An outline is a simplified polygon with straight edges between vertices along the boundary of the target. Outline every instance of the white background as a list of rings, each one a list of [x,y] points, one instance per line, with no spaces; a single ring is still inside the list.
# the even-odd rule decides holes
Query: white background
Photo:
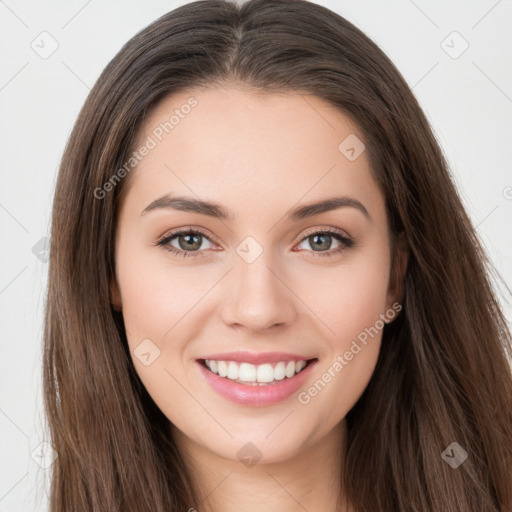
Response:
[[[47,264],[32,253],[33,246],[48,234],[51,205],[59,160],[77,114],[95,80],[125,42],[138,31],[161,15],[186,2],[155,0],[144,2],[107,0],[29,1],[0,0],[0,225],[1,229],[0,320],[2,355],[0,359],[0,512],[47,511],[44,482],[50,471],[42,469],[30,455],[42,441],[41,373],[42,323]],[[502,295],[506,285],[512,288],[512,171],[512,76],[510,69],[512,46],[512,2],[508,0],[438,1],[417,0],[369,1],[324,0],[317,2],[339,13],[364,31],[390,56],[411,86],[427,115],[450,164],[458,188],[478,233],[494,265],[503,278],[501,298],[510,320],[510,296]],[[43,30],[59,43],[57,50],[45,60],[30,45],[39,43]],[[446,39],[455,30],[470,46],[455,60],[442,47],[454,53],[463,48],[464,41],[456,35]]]

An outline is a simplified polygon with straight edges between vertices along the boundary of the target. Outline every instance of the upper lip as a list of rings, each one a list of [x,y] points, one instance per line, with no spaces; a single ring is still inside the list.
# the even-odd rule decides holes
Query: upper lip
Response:
[[[313,358],[296,354],[281,352],[268,352],[254,353],[246,351],[236,351],[238,352],[220,353],[212,354],[199,359],[200,360],[232,361],[241,363],[244,362],[250,363],[255,365],[267,363],[295,361],[300,361],[302,360],[307,361]]]

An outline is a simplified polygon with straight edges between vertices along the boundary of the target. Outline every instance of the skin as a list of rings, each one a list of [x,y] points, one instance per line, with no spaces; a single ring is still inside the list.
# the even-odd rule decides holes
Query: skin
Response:
[[[193,90],[170,96],[154,109],[138,132],[136,147],[143,143],[154,129],[193,95],[199,103],[138,165],[131,175],[120,208],[116,237],[116,281],[111,284],[113,304],[122,309],[135,368],[150,395],[173,425],[173,434],[203,499],[194,507],[200,511],[279,510],[351,511],[340,488],[340,466],[344,456],[347,430],[345,415],[360,398],[375,368],[382,338],[380,332],[306,405],[299,403],[296,393],[278,404],[265,407],[240,406],[224,399],[208,386],[195,360],[212,353],[245,350],[252,352],[283,351],[319,358],[302,391],[308,389],[351,345],[358,335],[377,321],[397,301],[397,285],[390,279],[392,250],[384,197],[372,176],[366,151],[350,162],[337,148],[349,134],[365,139],[349,118],[321,99],[310,95],[257,93],[232,85],[203,90]],[[234,221],[224,221],[196,213],[161,208],[141,215],[142,210],[165,193],[190,196],[219,203],[234,215]],[[205,230],[200,249],[204,257],[178,257],[155,244],[171,230],[190,227]],[[344,207],[298,221],[285,220],[286,213],[294,207],[337,195],[347,195],[363,203],[370,217],[354,207]],[[342,244],[332,237],[317,250],[309,235],[330,228],[342,230],[354,239],[354,245],[334,254]],[[252,236],[264,251],[256,260],[248,264],[235,250],[247,236]],[[134,354],[134,349],[147,338],[160,350],[160,355],[147,367]],[[255,466],[245,467],[236,454],[249,441],[262,453]],[[187,251],[177,235],[170,244]],[[317,255],[331,251],[330,258]]]

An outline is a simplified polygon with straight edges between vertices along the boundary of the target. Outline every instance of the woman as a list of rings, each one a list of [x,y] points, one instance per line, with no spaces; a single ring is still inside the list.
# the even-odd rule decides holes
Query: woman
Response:
[[[447,165],[419,105],[394,65],[360,30],[326,8],[301,0],[252,0],[241,6],[219,0],[189,3],[165,15],[131,39],[102,73],[81,111],[63,156],[54,202],[45,341],[45,400],[53,447],[59,454],[52,477],[50,511],[289,510],[343,511],[512,511],[512,419],[511,336],[487,278],[485,256],[449,177]]]

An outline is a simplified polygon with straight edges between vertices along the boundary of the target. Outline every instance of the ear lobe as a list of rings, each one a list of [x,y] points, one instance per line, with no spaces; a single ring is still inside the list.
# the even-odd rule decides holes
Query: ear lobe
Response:
[[[120,291],[116,281],[113,277],[110,283],[110,300],[113,306],[116,311],[121,311],[122,309],[122,303]]]
[[[408,263],[409,256],[409,252],[404,232],[402,232],[395,238],[395,246],[388,293],[388,301],[390,306],[396,302],[402,303],[404,295],[404,281]]]

